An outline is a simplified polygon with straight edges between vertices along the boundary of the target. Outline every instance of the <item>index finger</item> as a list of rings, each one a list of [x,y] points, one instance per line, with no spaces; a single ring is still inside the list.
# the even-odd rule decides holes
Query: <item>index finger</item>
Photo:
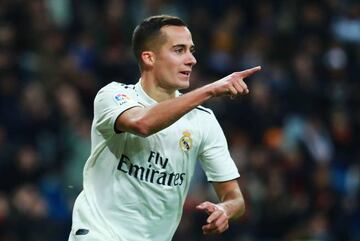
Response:
[[[243,78],[245,78],[261,70],[261,66],[256,66],[258,67],[254,67],[240,72],[236,72]]]
[[[206,202],[201,204],[197,206],[196,205],[196,209],[205,211],[208,215],[209,214],[213,213],[216,209],[212,204]]]

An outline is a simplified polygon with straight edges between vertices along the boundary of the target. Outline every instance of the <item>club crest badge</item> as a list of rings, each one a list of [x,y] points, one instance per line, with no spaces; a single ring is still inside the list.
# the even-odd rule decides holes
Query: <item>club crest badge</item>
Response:
[[[187,130],[186,129],[183,133],[183,135],[180,140],[179,143],[180,148],[184,151],[189,151],[192,147],[192,142],[191,133]]]

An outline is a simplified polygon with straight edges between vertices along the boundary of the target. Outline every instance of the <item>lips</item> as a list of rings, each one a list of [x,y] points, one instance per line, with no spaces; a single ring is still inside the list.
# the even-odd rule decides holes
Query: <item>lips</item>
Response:
[[[181,74],[188,77],[190,76],[191,71],[180,71]]]

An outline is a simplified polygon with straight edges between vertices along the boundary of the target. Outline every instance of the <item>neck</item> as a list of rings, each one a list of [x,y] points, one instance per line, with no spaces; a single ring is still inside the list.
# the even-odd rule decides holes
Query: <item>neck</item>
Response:
[[[156,79],[152,76],[151,76],[144,73],[141,75],[141,79],[140,82],[143,89],[146,93],[149,96],[153,99],[158,102],[161,102],[175,97],[176,90],[171,90],[161,86]]]

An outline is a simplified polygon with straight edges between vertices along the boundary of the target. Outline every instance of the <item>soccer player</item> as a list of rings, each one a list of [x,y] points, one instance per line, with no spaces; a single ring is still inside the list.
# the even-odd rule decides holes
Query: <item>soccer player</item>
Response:
[[[183,205],[187,194],[196,163],[199,159],[208,181],[212,183],[219,198],[219,203],[203,202],[196,208],[209,214],[202,227],[203,234],[223,233],[228,228],[229,220],[242,215],[245,209],[243,197],[237,182],[239,173],[229,153],[227,143],[222,130],[211,110],[199,105],[216,96],[235,96],[245,94],[249,92],[243,79],[260,70],[260,67],[233,73],[217,81],[182,95],[178,90],[188,88],[190,83],[190,75],[196,60],[193,54],[195,48],[191,34],[185,23],[177,17],[162,15],[148,18],[135,28],[132,41],[134,52],[139,64],[141,75],[139,82],[133,86],[115,82],[108,84],[99,91],[94,102],[94,116],[91,133],[92,143],[90,156],[84,167],[84,189],[78,196],[73,209],[73,222],[69,240],[104,241],[170,241],[181,219]]]

